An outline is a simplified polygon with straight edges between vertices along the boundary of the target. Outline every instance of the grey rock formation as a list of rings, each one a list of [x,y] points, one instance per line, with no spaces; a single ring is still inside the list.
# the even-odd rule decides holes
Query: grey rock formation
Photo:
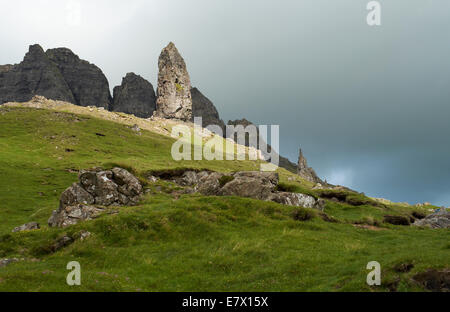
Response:
[[[171,42],[162,50],[158,64],[159,68],[157,94],[156,110],[154,115],[157,117],[174,119],[178,119],[186,121],[190,121],[192,117],[192,108],[191,87],[190,78],[184,60],[179,53],[175,45]]]
[[[61,73],[51,60],[47,56],[41,46],[37,45],[31,45],[28,52],[21,63],[16,65],[3,65],[0,69],[0,104],[13,101],[20,102],[30,101],[34,95],[41,95],[47,98],[65,101],[74,103],[75,100],[69,87]]]
[[[306,158],[304,157],[301,148],[299,151],[299,156],[297,170],[298,175],[304,179],[311,182],[316,183],[325,184],[316,174],[314,170],[312,168],[308,167]]]
[[[125,77],[122,80],[122,85],[114,87],[113,96],[113,104],[110,110],[117,112],[123,112],[128,114],[132,114],[138,117],[145,118],[151,117],[156,108],[156,96],[152,84],[140,76],[133,73],[127,73]]]
[[[35,222],[31,222],[20,226],[13,229],[12,232],[18,232],[34,230],[40,229],[40,227],[39,223]]]
[[[450,211],[444,208],[440,208],[440,210],[431,214],[424,218],[419,220],[416,220],[413,224],[413,225],[418,226],[422,226],[429,227],[434,229],[441,228],[450,228]]]
[[[149,179],[156,181],[154,174],[162,179],[171,181],[185,187],[181,194],[196,192],[209,196],[236,196],[276,202],[281,204],[316,209],[320,211],[324,211],[326,202],[322,199],[317,199],[309,195],[299,193],[279,192],[276,189],[279,182],[279,177],[277,172],[269,172],[245,171],[226,174],[218,172],[186,170],[186,171],[177,170],[170,173],[165,171],[157,172],[153,172]]]
[[[278,173],[274,172],[238,172],[232,175],[233,179],[229,182],[225,183],[222,187],[220,191],[220,195],[229,196],[236,196],[253,198],[263,200],[269,199],[276,187],[279,181]]]
[[[75,101],[69,101],[80,106],[92,106],[103,107],[107,109],[110,107],[112,100],[110,93],[108,81],[102,71],[97,66],[79,58],[79,57],[70,50],[66,48],[47,49],[46,54],[50,60],[54,62],[64,78],[72,93]],[[52,97],[45,96],[48,98],[53,99]]]
[[[298,193],[278,192],[280,193],[274,193],[269,199],[273,201],[281,204],[293,206],[298,206],[306,208],[314,208],[320,211],[324,211],[325,201],[321,199],[317,200],[313,197],[309,195]]]
[[[193,115],[191,120],[194,121],[194,117],[202,117],[202,124],[201,126],[205,128],[210,125],[215,125],[219,126],[222,130],[222,135],[226,136],[225,135],[225,125],[224,121],[220,119],[219,113],[213,103],[206,97],[196,88],[191,89]]]
[[[48,222],[49,226],[54,227],[63,227],[78,223],[83,220],[89,220],[94,218],[104,211],[104,206],[109,206],[132,205],[137,204],[143,192],[143,187],[137,178],[126,170],[121,168],[115,168],[111,170],[96,170],[82,171],[79,175],[79,183],[75,183],[63,192],[60,199],[59,209],[54,211]]]
[[[80,204],[75,204],[77,205],[68,206],[53,212],[52,216],[48,219],[48,225],[51,227],[65,227],[76,224],[81,221],[91,220],[99,216],[104,210],[93,206]]]

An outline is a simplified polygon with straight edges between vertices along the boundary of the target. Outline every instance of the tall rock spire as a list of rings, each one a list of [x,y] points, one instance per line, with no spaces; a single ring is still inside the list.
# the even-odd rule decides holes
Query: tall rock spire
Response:
[[[308,167],[306,158],[302,155],[304,154],[300,148],[299,153],[297,172],[299,176],[308,181],[315,183],[323,183],[323,182],[316,174],[314,170],[310,167]]]
[[[192,117],[192,103],[190,78],[184,60],[173,43],[171,42],[162,50],[158,64],[159,68],[157,92],[156,110],[154,115],[158,117],[178,119],[186,121],[190,121]]]

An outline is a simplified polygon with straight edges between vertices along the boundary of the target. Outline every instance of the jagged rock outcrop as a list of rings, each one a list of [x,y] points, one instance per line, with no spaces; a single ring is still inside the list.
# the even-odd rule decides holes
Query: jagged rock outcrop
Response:
[[[79,183],[75,183],[63,192],[60,198],[60,202],[59,209],[54,211],[48,222],[49,226],[54,227],[63,227],[78,223],[83,220],[89,220],[94,218],[104,211],[105,206],[135,205],[139,200],[143,192],[143,187],[137,178],[126,170],[122,168],[115,168],[111,170],[96,170],[82,171],[79,175]]]
[[[56,100],[60,100],[74,103],[75,101],[71,91],[63,76],[56,66],[47,56],[41,46],[37,45],[30,45],[28,52],[21,63],[16,65],[3,65],[0,69],[0,104],[7,102],[25,102],[31,100],[34,95],[41,95]]]
[[[92,106],[103,107],[108,109],[112,100],[110,93],[108,81],[100,69],[95,65],[81,59],[70,50],[66,48],[49,49],[46,52],[37,44],[30,46],[29,51],[25,56],[23,61],[19,64],[15,65],[4,65],[0,66],[0,104],[7,102],[25,102],[31,100],[35,95],[39,95],[49,99],[65,101],[82,106]]]
[[[422,219],[418,220],[416,220],[413,224],[413,225],[418,226],[423,226],[433,228],[435,229],[440,228],[450,228],[450,211],[444,208],[440,208],[439,211],[433,213]]]
[[[275,189],[279,181],[278,173],[272,172],[247,172],[238,172],[231,175],[232,179],[228,182],[226,180],[220,184],[224,184],[221,188],[220,195],[227,196],[237,196],[253,198],[262,200],[266,200],[270,198],[271,194]]]
[[[192,107],[193,111],[192,116],[192,121],[194,121],[194,117],[202,117],[202,127],[206,127],[210,125],[215,125],[219,126],[222,130],[222,135],[225,135],[225,122],[221,119],[217,110],[213,103],[196,88],[191,88],[192,103]]]
[[[316,174],[314,170],[310,167],[308,167],[306,158],[304,157],[301,148],[299,151],[298,165],[297,168],[297,174],[304,179],[311,182],[316,183],[324,184],[324,183]]]
[[[279,167],[285,168],[287,170],[293,173],[297,173],[297,166],[288,159],[279,155]],[[237,120],[230,120],[227,124],[231,126],[236,126],[241,125],[245,128],[250,125],[254,125],[253,123],[244,118],[243,119]],[[246,134],[245,141],[245,146],[249,146],[250,144],[250,138],[248,134]],[[267,151],[269,155],[264,155],[265,159],[269,158],[272,147],[269,145],[267,145]],[[260,148],[259,138],[258,139],[256,148]],[[237,139],[235,135],[232,139],[237,142]],[[259,129],[257,129],[257,136],[259,137]],[[227,136],[227,135],[224,131],[224,135]]]
[[[190,121],[192,117],[192,103],[190,78],[184,60],[173,43],[171,42],[163,49],[159,58],[158,66],[159,68],[157,94],[156,110],[154,115],[157,117],[174,119],[178,119],[186,121]]]
[[[254,172],[246,171],[233,173],[229,175],[217,172],[201,171],[202,172],[186,171],[181,177],[174,180],[178,183],[182,185],[194,187],[194,190],[204,195],[229,196],[236,196],[252,198],[263,200],[268,200],[274,192],[279,180],[278,173],[274,172]]]
[[[112,100],[110,93],[108,80],[100,69],[95,65],[81,59],[69,49],[65,48],[47,49],[46,54],[51,61],[57,66],[68,85],[73,95],[75,102],[71,102],[80,106],[92,106],[103,107],[107,109],[110,107]],[[52,97],[45,96],[48,98],[53,99]]]
[[[127,73],[125,77],[122,79],[122,83],[120,86],[116,86],[113,91],[113,103],[110,110],[117,112],[123,112],[128,114],[132,114],[138,117],[144,118],[148,118],[152,116],[156,108],[156,96],[152,84],[140,76],[133,73]]]
[[[245,171],[226,174],[218,172],[185,170],[187,171],[176,171],[171,173],[165,172],[155,172],[150,176],[155,182],[156,178],[153,174],[163,179],[172,181],[180,185],[188,188],[190,192],[196,192],[208,196],[236,196],[276,202],[284,205],[297,206],[308,208],[312,208],[323,211],[325,207],[325,201],[322,199],[317,199],[309,195],[298,193],[280,192],[276,190],[279,180],[278,172],[259,172]]]

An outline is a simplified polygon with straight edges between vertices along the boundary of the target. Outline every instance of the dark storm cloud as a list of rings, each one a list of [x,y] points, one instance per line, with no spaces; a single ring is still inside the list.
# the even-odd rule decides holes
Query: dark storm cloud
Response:
[[[300,145],[317,173],[331,182],[346,184],[369,195],[414,203],[428,201],[438,204],[450,205],[449,159],[450,71],[450,2],[443,0],[428,1],[412,0],[380,1],[382,8],[382,26],[370,28],[366,23],[366,0],[301,0],[286,1],[236,0],[122,1],[79,1],[81,8],[80,25],[67,24],[68,7],[66,1],[0,1],[3,10],[10,12],[0,20],[2,48],[0,52],[0,63],[14,63],[20,61],[29,44],[37,42],[45,48],[66,46],[103,69],[112,87],[119,84],[126,72],[133,71],[156,83],[157,58],[161,49],[170,41],[175,42],[187,62],[193,84],[213,101],[224,119],[246,118],[258,124],[281,124],[281,153],[295,161]]]

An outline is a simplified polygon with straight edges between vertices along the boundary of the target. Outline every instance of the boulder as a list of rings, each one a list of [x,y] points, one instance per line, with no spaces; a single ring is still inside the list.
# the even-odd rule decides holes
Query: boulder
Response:
[[[232,175],[233,179],[227,183],[223,185],[219,193],[221,195],[237,196],[253,198],[263,200],[269,199],[269,198],[277,185],[279,180],[278,173],[274,172],[238,172]]]
[[[117,168],[117,167],[112,169],[114,180],[119,186],[119,191],[124,195],[132,197],[137,196],[141,194],[143,190],[143,188],[140,182],[136,177],[126,170],[122,168]]]
[[[50,227],[64,227],[76,224],[81,221],[91,220],[99,216],[100,213],[105,210],[98,208],[94,206],[79,204],[71,206],[67,206],[61,209],[53,211],[52,215],[47,222]]]
[[[74,183],[71,187],[67,188],[61,195],[60,200],[60,208],[62,208],[73,205],[78,203],[88,205],[93,204],[95,201],[94,197],[79,184],[78,183]]]
[[[163,118],[174,119],[179,119],[185,121],[191,121],[192,115],[192,103],[190,78],[186,68],[186,65],[184,60],[173,43],[171,42],[163,49],[159,58],[158,66],[159,68],[157,94],[156,109],[154,116]]]
[[[107,79],[99,67],[81,59],[69,49],[65,48],[47,49],[46,54],[48,57],[59,70],[59,71],[69,87],[74,97],[74,101],[68,101],[77,105],[86,107],[89,106],[104,107],[106,110],[110,108],[112,100],[110,93],[109,84]],[[45,96],[48,98],[53,99],[52,97]]]
[[[207,174],[203,175],[199,178],[198,183],[195,189],[195,190],[204,195],[220,195],[221,183],[220,185],[219,179],[223,177],[225,175],[224,174],[216,172],[212,172]]]
[[[132,114],[138,117],[144,118],[148,118],[152,116],[156,108],[156,96],[152,84],[140,76],[133,73],[127,73],[125,77],[122,79],[122,83],[120,86],[116,86],[113,91],[113,103],[110,111],[123,112],[128,114]]]
[[[7,102],[26,102],[31,100],[34,95],[40,95],[50,99],[59,100],[75,103],[74,97],[70,89],[63,76],[57,67],[47,56],[41,46],[37,45],[30,45],[28,52],[21,63],[16,65],[5,65],[0,68],[0,104]]]
[[[92,193],[95,198],[95,205],[109,206],[116,202],[118,202],[119,198],[119,186],[112,179],[112,171],[101,171],[96,173],[95,184],[90,187],[94,189]]]
[[[49,226],[63,227],[77,223],[83,220],[89,220],[94,218],[104,211],[104,206],[111,206],[132,205],[137,204],[143,192],[143,188],[139,180],[133,175],[125,169],[116,167],[111,170],[94,169],[94,170],[81,171],[79,175],[79,183],[75,183],[61,194],[59,209],[54,211],[48,222]],[[103,207],[97,207],[93,205],[98,205]]]
[[[204,175],[199,175],[197,172],[193,171],[185,171],[179,180],[178,184],[185,186],[194,186],[199,182],[199,178],[200,178]]]
[[[40,229],[40,227],[39,223],[35,222],[31,222],[20,226],[13,229],[12,232],[16,232],[27,231]]]
[[[422,219],[418,220],[417,220],[412,224],[415,226],[422,226],[429,227],[434,229],[441,228],[450,228],[450,212],[446,209],[441,208],[439,211],[433,213]]]

